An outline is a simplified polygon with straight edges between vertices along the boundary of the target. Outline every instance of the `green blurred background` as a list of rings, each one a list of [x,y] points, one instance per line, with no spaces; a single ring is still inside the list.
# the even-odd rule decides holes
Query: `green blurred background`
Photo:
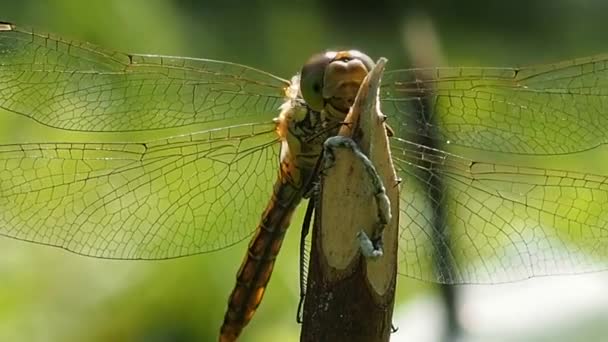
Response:
[[[227,60],[260,68],[285,78],[290,77],[311,54],[330,48],[357,48],[376,58],[380,56],[389,57],[389,68],[409,67],[411,63],[405,41],[408,26],[423,16],[432,20],[445,65],[510,66],[550,62],[608,51],[607,24],[608,3],[600,1],[537,0],[489,1],[419,1],[379,0],[372,2],[278,1],[108,0],[5,1],[0,2],[0,19],[74,39],[92,42],[113,49],[128,52],[200,57]],[[222,252],[163,262],[132,262],[99,260],[77,256],[57,249],[0,239],[0,341],[215,341],[223,316],[227,298],[246,247],[245,242]],[[297,341],[300,334],[295,315],[298,298],[297,230],[301,219],[297,216],[279,259],[264,301],[241,341]],[[434,291],[432,285],[399,278],[399,304],[403,304],[420,294]]]

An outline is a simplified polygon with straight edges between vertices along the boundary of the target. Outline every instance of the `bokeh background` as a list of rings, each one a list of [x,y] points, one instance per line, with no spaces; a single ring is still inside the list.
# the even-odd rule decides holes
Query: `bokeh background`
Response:
[[[427,1],[379,0],[371,2],[292,1],[92,0],[0,1],[0,19],[37,29],[127,52],[199,57],[231,61],[256,67],[286,78],[297,72],[301,64],[313,53],[330,48],[357,48],[374,57],[388,56],[390,69],[412,66],[411,42],[408,35],[422,18],[431,25],[442,66],[512,66],[550,62],[607,52],[608,3],[600,0]],[[215,341],[223,316],[227,298],[246,247],[245,243],[217,253],[161,262],[111,261],[80,257],[61,250],[1,238],[0,246],[0,341]],[[538,341],[599,340],[607,334],[608,301],[600,290],[608,281],[603,274],[534,280],[508,285],[457,288],[459,324],[470,340]],[[242,337],[242,341],[297,341],[300,327],[294,322],[298,296],[297,228],[292,228],[279,259],[264,302]],[[441,299],[435,286],[401,277],[394,323],[401,329],[392,340],[425,341],[441,340],[445,326]],[[16,127],[0,127],[4,136],[20,134]],[[581,305],[590,294],[592,305]],[[301,219],[297,216],[293,227],[298,227]],[[416,42],[423,50],[427,41]]]

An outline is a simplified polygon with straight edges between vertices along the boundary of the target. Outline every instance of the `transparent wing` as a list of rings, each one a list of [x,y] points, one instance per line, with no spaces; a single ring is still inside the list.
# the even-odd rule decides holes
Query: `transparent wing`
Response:
[[[483,150],[523,154],[562,154],[588,150],[608,142],[608,132],[597,127],[608,127],[608,56],[603,55],[553,64],[521,68],[445,68],[398,70],[385,73],[381,92],[383,111],[389,117],[389,121],[400,137],[436,139],[441,142]],[[431,114],[422,116],[422,110]]]
[[[278,147],[274,119],[283,100],[286,81],[256,69],[226,62],[175,57],[131,55],[108,51],[90,44],[70,41],[44,33],[36,33],[0,22],[0,116],[20,115],[52,128],[36,138],[46,143],[0,145],[0,234],[14,238],[61,247],[80,254],[108,258],[133,259],[162,259],[212,251],[231,245],[250,235],[270,197],[278,165]],[[66,131],[87,132],[74,142],[56,143]],[[105,134],[99,132],[136,132],[137,134]]]
[[[256,69],[232,63],[209,60],[159,56],[131,55],[109,51],[90,44],[65,40],[48,34],[36,33],[7,24],[0,23],[0,108],[10,112],[28,117],[46,126],[77,131],[139,131],[178,127],[193,124],[205,124],[210,128],[224,127],[229,124],[260,122],[260,118],[271,119],[282,102],[287,81]]]
[[[267,124],[234,126],[208,132],[189,134],[168,139],[136,143],[60,143],[0,145],[0,234],[18,239],[56,246],[84,255],[107,258],[132,259],[165,259],[212,251],[238,242],[252,233],[266,203],[270,198],[278,164],[278,145],[273,122]]]
[[[451,284],[476,283],[497,283],[523,279],[535,276],[596,271],[608,268],[608,177],[589,173],[475,161],[397,138],[392,141],[392,153],[397,171],[402,180],[400,231],[400,261],[399,272],[404,275],[429,281]]]
[[[582,153],[601,152],[599,147],[608,142],[608,132],[597,128],[608,126],[608,83],[607,56],[597,56],[553,64],[521,68],[448,68],[399,70],[385,73],[381,90],[383,110],[395,132],[391,149],[397,170],[402,180],[400,233],[400,272],[411,277],[448,284],[505,282],[541,275],[588,272],[608,268],[608,180],[601,170],[583,169],[585,161],[594,158]]]

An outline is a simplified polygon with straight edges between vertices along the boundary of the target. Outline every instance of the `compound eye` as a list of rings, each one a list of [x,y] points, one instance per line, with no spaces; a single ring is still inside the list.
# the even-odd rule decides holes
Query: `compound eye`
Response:
[[[328,53],[314,55],[306,62],[301,71],[300,82],[300,90],[303,98],[310,108],[319,112],[323,109],[325,100],[323,98],[324,77],[327,66],[332,62],[335,56],[336,52],[326,52]]]

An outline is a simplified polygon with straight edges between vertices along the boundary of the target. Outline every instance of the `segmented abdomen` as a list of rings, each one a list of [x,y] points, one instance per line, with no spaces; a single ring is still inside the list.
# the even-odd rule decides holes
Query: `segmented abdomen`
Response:
[[[301,190],[295,187],[282,177],[274,184],[273,195],[264,212],[260,223],[257,228],[254,236],[250,242],[247,254],[237,274],[236,284],[229,298],[227,311],[220,332],[220,342],[235,341],[244,327],[251,319],[261,301],[272,272],[275,260],[280,248],[291,217],[302,197]]]

